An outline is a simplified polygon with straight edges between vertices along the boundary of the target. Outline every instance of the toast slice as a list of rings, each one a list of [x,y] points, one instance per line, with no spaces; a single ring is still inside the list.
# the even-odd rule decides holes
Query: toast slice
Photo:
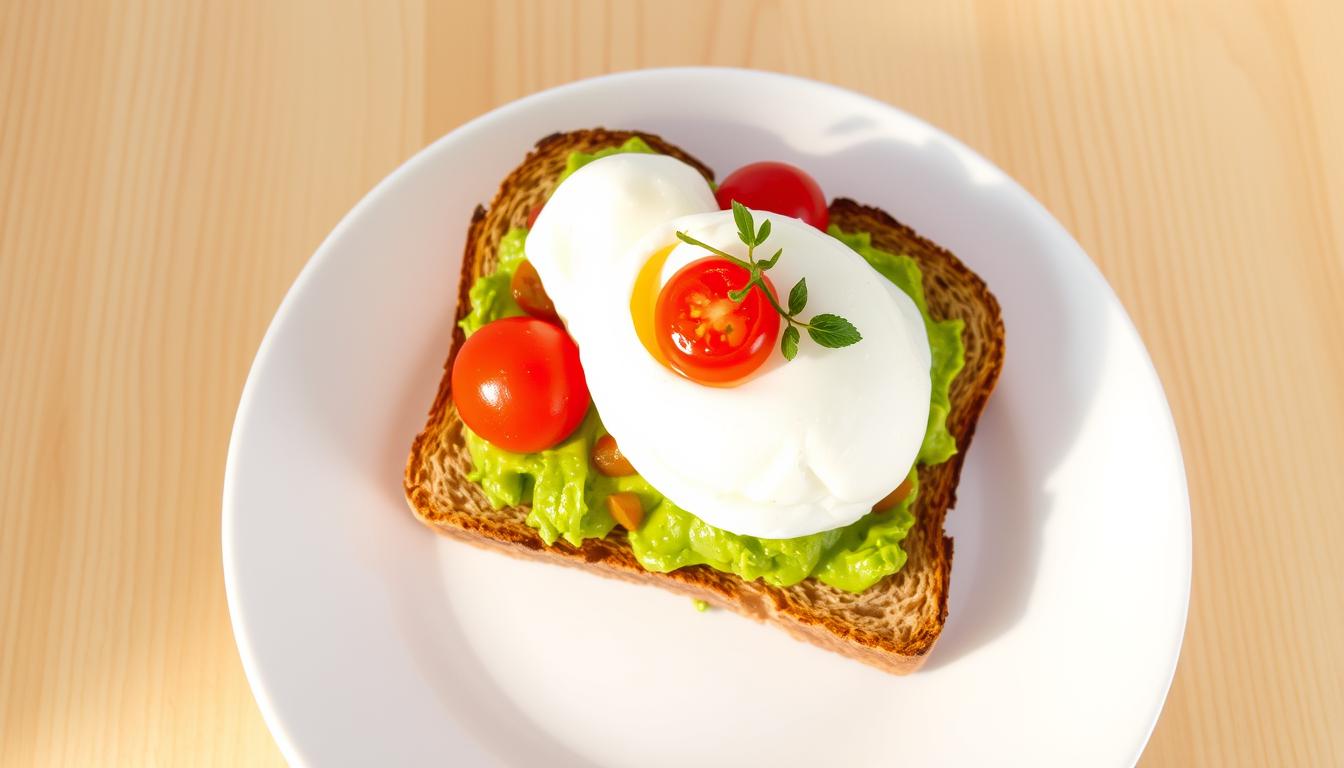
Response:
[[[830,207],[831,221],[845,231],[869,231],[875,247],[912,256],[922,269],[929,313],[936,319],[963,318],[966,365],[951,385],[948,425],[960,451],[945,464],[918,468],[920,489],[913,511],[917,520],[904,543],[909,559],[901,570],[858,595],[808,579],[789,588],[778,588],[699,565],[663,574],[645,571],[635,558],[619,525],[604,539],[589,539],[576,548],[561,540],[548,547],[525,522],[525,507],[494,509],[467,475],[472,468],[451,396],[449,372],[465,334],[456,328],[444,375],[424,429],[414,440],[404,479],[407,499],[415,515],[433,530],[453,538],[520,557],[580,567],[625,581],[652,584],[779,626],[797,638],[900,675],[919,668],[934,645],[946,621],[953,543],[942,531],[947,512],[953,504],[961,468],[977,422],[1001,370],[1004,352],[1004,330],[998,305],[981,280],[948,251],[923,238],[882,211],[839,198]],[[591,151],[619,144],[637,134],[656,150],[690,163],[712,181],[712,170],[656,135],[596,129],[550,135],[539,142],[523,163],[504,180],[489,209],[477,207],[472,218],[464,254],[456,319],[469,312],[468,290],[476,277],[494,270],[499,240],[510,228],[524,225],[532,207],[548,199],[572,151]]]

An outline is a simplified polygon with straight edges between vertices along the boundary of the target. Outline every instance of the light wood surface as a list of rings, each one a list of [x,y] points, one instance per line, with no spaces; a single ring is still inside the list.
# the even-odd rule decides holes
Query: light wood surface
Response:
[[[229,429],[248,366],[276,305],[307,257],[344,212],[381,177],[431,139],[495,105],[574,78],[645,66],[716,63],[799,73],[875,95],[946,128],[1018,178],[1075,235],[1115,287],[1151,350],[1175,414],[1187,463],[1194,520],[1194,585],[1186,642],[1172,691],[1143,762],[1149,765],[1344,765],[1344,140],[1344,3],[1139,2],[755,3],[500,2],[88,2],[0,0],[0,765],[264,765],[282,762],[247,687],[229,629],[220,562],[219,505]]]

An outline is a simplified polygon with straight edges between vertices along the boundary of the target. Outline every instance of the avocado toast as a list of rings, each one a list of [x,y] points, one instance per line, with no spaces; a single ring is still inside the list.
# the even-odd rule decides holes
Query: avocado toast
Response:
[[[494,507],[473,479],[473,464],[452,398],[450,372],[466,333],[457,327],[443,378],[424,430],[414,441],[405,476],[406,497],[418,519],[441,534],[518,556],[567,564],[630,581],[650,583],[780,626],[796,637],[898,674],[913,671],[928,655],[945,623],[953,541],[943,534],[943,521],[954,500],[961,466],[979,418],[1004,362],[1004,332],[997,303],[982,281],[949,252],[924,239],[883,212],[843,198],[830,203],[830,222],[845,232],[869,232],[872,247],[913,258],[922,273],[928,314],[935,320],[960,319],[965,364],[951,383],[946,424],[958,451],[943,463],[917,467],[919,492],[913,504],[914,523],[902,543],[908,557],[901,569],[859,592],[845,591],[808,577],[789,586],[775,586],[699,564],[660,573],[647,570],[633,554],[625,530],[618,526],[602,537],[585,538],[577,545],[562,539],[548,544],[528,521],[527,505]],[[504,180],[489,209],[476,208],[467,237],[456,317],[461,322],[472,310],[470,290],[479,277],[494,273],[501,242],[509,232],[525,225],[534,207],[546,201],[564,174],[572,152],[592,153],[619,146],[636,135],[654,151],[681,159],[712,181],[712,171],[683,151],[651,134],[596,129],[551,135],[540,141],[523,163]]]

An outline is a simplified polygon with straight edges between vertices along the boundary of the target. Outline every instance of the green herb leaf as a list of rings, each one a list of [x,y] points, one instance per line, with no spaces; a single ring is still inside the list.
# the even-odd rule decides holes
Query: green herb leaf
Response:
[[[782,254],[782,248],[777,250],[773,256],[767,260],[758,262],[758,267],[763,271],[770,269],[776,264]],[[764,223],[768,224],[768,220]]]
[[[677,231],[675,234],[678,239],[685,243],[705,249],[744,268],[751,269],[750,264],[727,253],[703,242],[682,231]]]
[[[789,325],[783,333],[781,340],[781,351],[786,360],[793,360],[797,353],[800,338],[800,334],[796,326]]]
[[[738,229],[739,236],[743,243],[749,247],[756,245],[755,228],[751,212],[743,205],[734,200],[732,204],[733,217]]]
[[[854,325],[844,318],[837,315],[827,313],[814,316],[808,325],[807,330],[811,339],[818,344],[827,348],[842,348],[856,343],[863,338]]]
[[[756,233],[754,240],[754,245],[758,246],[764,243],[771,231],[771,223],[769,219],[765,219],[762,223]]]
[[[788,308],[790,316],[796,315],[804,309],[807,301],[808,296],[806,282],[806,278],[801,278],[795,286],[791,289],[788,300]]]

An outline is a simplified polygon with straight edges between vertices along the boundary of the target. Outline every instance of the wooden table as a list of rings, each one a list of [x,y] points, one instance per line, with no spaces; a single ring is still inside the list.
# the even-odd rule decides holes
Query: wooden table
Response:
[[[230,425],[250,360],[288,284],[336,220],[379,179],[435,137],[485,110],[541,88],[610,70],[711,62],[804,74],[874,95],[946,128],[1018,178],[1083,243],[1130,310],[1165,382],[1185,451],[1194,519],[1194,583],[1188,630],[1176,680],[1144,761],[1149,765],[1344,765],[1344,216],[1344,3],[1146,2],[753,3],[508,2],[504,3],[155,2],[132,3],[4,0],[0,5],[0,764],[261,765],[281,762],[245,682],[229,627],[220,564],[220,492]]]

